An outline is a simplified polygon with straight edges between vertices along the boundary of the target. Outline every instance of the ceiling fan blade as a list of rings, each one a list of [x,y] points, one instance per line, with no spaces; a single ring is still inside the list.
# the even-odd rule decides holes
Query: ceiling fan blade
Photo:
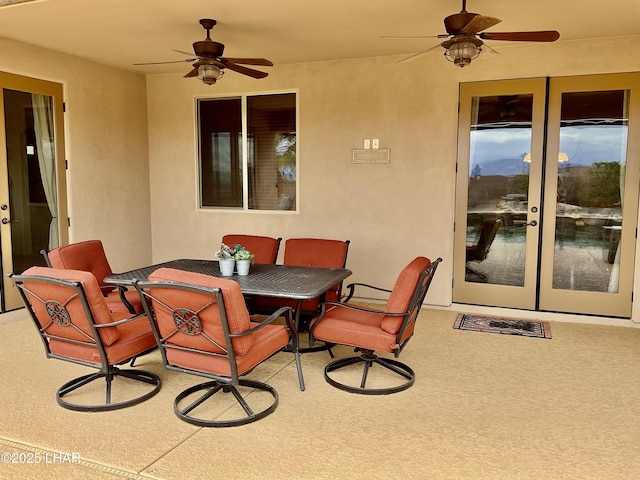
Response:
[[[493,17],[484,16],[480,15],[475,15],[460,31],[460,33],[472,34],[476,34],[501,22],[501,20]]]
[[[186,78],[197,77],[198,73],[198,68],[196,67],[197,68],[193,68],[190,72],[183,76],[185,77],[182,78]]]
[[[502,55],[498,51],[494,49],[486,43],[483,43],[482,47],[483,49],[483,51],[487,51],[488,53],[498,55]]]
[[[174,61],[158,62],[137,63],[133,64],[134,65],[138,66],[145,65],[152,65],[169,64],[178,63],[191,62],[197,60],[197,58],[193,59],[190,59]]]
[[[437,34],[439,35],[421,36],[382,36],[378,38],[382,39],[403,40],[419,39],[438,38],[445,38],[449,37],[449,34]]]
[[[237,72],[257,79],[267,77],[268,73],[252,69],[226,61],[222,63],[224,63],[226,68]]]
[[[187,56],[189,57],[193,56],[193,53],[188,52],[179,50],[173,49],[173,51]]]
[[[272,62],[266,59],[262,58],[237,58],[223,57],[219,60],[226,62],[237,64],[253,65],[264,66],[273,66]]]
[[[531,31],[529,32],[488,32],[480,33],[479,37],[484,40],[520,41],[531,42],[555,42],[560,36],[559,32],[555,31]]]
[[[409,62],[417,59],[429,53],[434,50],[442,47],[442,44],[438,44],[428,49],[410,56],[398,61],[397,63],[399,64]]]

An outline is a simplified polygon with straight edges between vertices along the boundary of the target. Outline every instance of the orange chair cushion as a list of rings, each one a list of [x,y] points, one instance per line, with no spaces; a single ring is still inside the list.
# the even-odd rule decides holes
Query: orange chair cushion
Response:
[[[74,282],[81,282],[96,324],[107,324],[113,321],[111,314],[94,275],[90,272],[74,270],[40,267],[32,267],[25,271],[24,275],[48,277]],[[47,283],[24,281],[26,288],[45,301],[56,301],[64,305],[75,292],[73,288]],[[76,297],[66,304],[66,308],[74,322],[75,326],[91,338],[94,338],[79,297]],[[46,329],[47,333],[74,340],[88,341],[87,337],[72,327],[53,323]],[[41,327],[46,326],[50,321],[45,305],[35,298],[29,298]],[[99,329],[101,340],[105,346],[113,345],[119,338],[119,332],[117,327],[106,327]]]
[[[253,261],[256,263],[265,264],[274,264],[276,261],[280,243],[279,239],[263,236],[236,234],[228,234],[223,237],[222,242],[230,246],[238,244],[243,246],[243,247],[254,255]]]
[[[326,311],[324,316],[313,331],[313,337],[326,342],[370,349],[376,351],[392,352],[397,348],[396,335],[390,333],[381,328],[381,323],[384,316],[379,314],[371,313],[365,313],[340,306],[336,306]]]
[[[107,293],[115,289],[116,287],[105,284],[104,279],[113,273],[109,264],[101,241],[97,240],[90,240],[63,246],[51,250],[48,254],[50,264],[53,268],[79,270],[90,272],[96,277],[100,286],[110,288],[103,288],[103,293]]]
[[[333,306],[326,311],[324,316],[315,320],[318,324],[314,327],[313,336],[318,339],[327,342],[353,346],[377,351],[394,352],[398,347],[398,340],[397,335],[406,316],[394,316],[371,313],[351,309],[346,306]],[[430,260],[424,257],[417,257],[404,268],[397,279],[384,311],[392,313],[404,313],[408,311],[411,300],[415,292],[421,274],[431,264]],[[412,322],[403,334],[402,342],[413,333],[414,325]]]
[[[417,288],[420,275],[431,263],[429,259],[424,257],[417,257],[404,268],[398,277],[388,300],[385,311],[393,313],[399,313],[406,312],[410,306],[410,302]],[[393,334],[397,334],[404,320],[404,317],[385,316],[381,323],[381,328],[387,332]]]
[[[289,341],[289,333],[284,325],[268,325],[250,336],[255,340],[252,348],[241,355],[236,353],[236,359],[239,375],[246,373],[263,361],[286,346]],[[189,352],[167,349],[167,359],[173,365],[196,371],[225,376],[231,376],[230,362],[225,358],[207,355],[200,353]],[[251,327],[259,325],[252,322]]]
[[[348,245],[346,242],[337,240],[304,238],[293,238],[286,241],[285,246],[284,261],[284,265],[308,266],[314,266],[332,268],[343,268],[347,257]]]
[[[348,243],[338,240],[307,238],[292,238],[285,242],[284,264],[296,266],[312,266],[330,268],[344,268],[348,251]],[[297,301],[267,297],[256,297],[253,304],[261,310],[270,309],[274,311],[281,307],[286,306],[297,309]],[[304,312],[317,312],[320,297],[303,301],[300,308]],[[335,284],[325,294],[324,301],[338,301],[338,293],[340,289],[340,284]]]
[[[243,332],[250,329],[250,319],[241,290],[237,282],[202,274],[161,267],[149,276],[149,281],[178,282],[212,288],[220,288],[226,310],[230,333],[235,334]],[[154,297],[172,307],[186,308],[195,312],[213,300],[210,295],[171,289],[151,288],[149,293]],[[210,337],[222,347],[226,347],[222,330],[218,305],[208,308],[199,315],[203,333]],[[171,344],[190,347],[212,352],[225,353],[222,349],[213,344],[202,335],[194,336],[179,332],[171,337]],[[156,306],[154,309],[160,333],[163,338],[172,333],[176,329],[172,312],[161,306]],[[243,355],[250,351],[254,344],[254,334],[232,339],[233,348],[237,355]]]
[[[114,365],[128,360],[142,353],[157,347],[156,341],[146,316],[142,315],[135,319],[116,327],[119,335],[118,340],[109,346],[105,346],[105,351],[109,365]],[[60,355],[100,365],[101,359],[98,350],[92,347],[76,345],[61,341],[51,340],[50,345],[51,351]],[[128,313],[114,314],[113,321],[129,318],[132,314]]]

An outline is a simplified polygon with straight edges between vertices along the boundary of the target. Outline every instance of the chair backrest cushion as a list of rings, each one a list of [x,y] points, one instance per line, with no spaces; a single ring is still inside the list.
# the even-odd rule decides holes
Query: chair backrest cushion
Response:
[[[387,302],[386,311],[393,313],[400,313],[407,312],[410,306],[413,297],[417,289],[421,274],[428,268],[432,261],[425,257],[417,257],[412,261],[402,270],[397,279]],[[405,317],[384,316],[380,327],[387,332],[394,334],[399,332]]]
[[[113,291],[116,287],[105,284],[104,279],[113,273],[109,264],[101,240],[90,240],[59,247],[48,252],[49,260],[52,268],[79,270],[90,272],[96,277],[98,284],[102,287],[113,287],[109,290],[103,288],[103,292]]]
[[[348,241],[335,240],[329,239],[305,238],[293,238],[287,240],[285,244],[284,264],[296,266],[310,266],[330,268],[345,268],[349,245]],[[325,301],[338,301],[341,291],[341,284],[339,283],[330,288],[325,295]],[[306,311],[316,311],[319,302],[319,298],[303,302],[302,309]]]
[[[217,288],[221,290],[230,333],[234,334],[243,332],[251,328],[249,314],[240,287],[237,282],[202,274],[167,268],[160,268],[149,276],[149,281],[168,282],[176,282],[212,288]],[[196,312],[213,299],[210,295],[177,289],[151,288],[149,294],[173,308],[184,308]],[[225,340],[221,324],[219,307],[215,305],[208,308],[199,315],[203,333],[211,338],[221,346],[225,346]],[[190,335],[180,332],[171,337],[171,344],[189,347],[211,352],[224,353],[224,351],[212,344],[202,335]],[[172,313],[161,307],[156,307],[154,310],[160,333],[163,338],[173,332],[176,328]],[[236,355],[242,355],[248,352],[253,345],[254,341],[252,334],[231,340]]]
[[[298,266],[312,266],[332,268],[342,268],[345,266],[349,243],[344,241],[338,240],[307,238],[294,238],[286,240],[285,244],[284,264]]]
[[[77,296],[67,303],[70,297],[76,293],[75,289],[66,286],[36,281],[25,281],[24,284],[28,291],[26,292],[38,321],[42,327],[50,323],[51,319],[47,310],[47,306],[29,294],[29,290],[46,302],[56,302],[64,304],[75,326],[93,338],[93,334],[81,302]],[[82,286],[93,317],[96,324],[104,324],[111,323],[113,319],[94,275],[89,272],[77,270],[37,267],[32,267],[25,271],[24,275],[47,277],[73,282],[80,282]],[[47,333],[64,338],[75,340],[87,341],[87,338],[71,326],[63,326],[54,322],[47,329]],[[118,340],[119,336],[117,327],[105,327],[98,330],[104,346],[110,346]]]
[[[239,244],[254,255],[253,262],[264,264],[274,264],[276,261],[281,239],[264,236],[249,235],[241,234],[228,234],[223,237],[222,242],[228,245],[234,245]]]

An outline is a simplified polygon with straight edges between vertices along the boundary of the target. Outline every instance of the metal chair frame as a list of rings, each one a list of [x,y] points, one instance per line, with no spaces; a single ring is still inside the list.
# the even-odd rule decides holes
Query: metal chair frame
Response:
[[[265,417],[274,411],[278,404],[278,392],[266,383],[240,378],[236,357],[232,342],[234,338],[250,335],[264,328],[278,318],[284,316],[290,335],[289,347],[295,352],[295,359],[300,379],[301,365],[298,350],[298,336],[293,323],[291,307],[283,307],[275,312],[255,327],[237,334],[231,334],[221,289],[211,288],[178,282],[136,281],[135,286],[141,296],[148,318],[152,319],[152,328],[161,352],[165,369],[210,378],[210,381],[193,386],[180,393],[174,400],[174,412],[181,419],[194,425],[206,427],[229,427],[247,424]],[[197,353],[204,356],[226,358],[229,362],[231,375],[227,376],[214,374],[173,365],[168,359],[166,352],[171,349]],[[206,419],[196,417],[190,414],[197,407],[219,392],[230,393],[245,412],[245,417],[226,420]],[[168,305],[151,294],[150,289],[176,289],[208,295],[213,298],[205,304],[197,311]],[[208,308],[218,308],[225,344],[221,345],[202,332],[200,315]],[[170,344],[170,338],[180,331],[192,335],[201,335],[224,354]],[[238,389],[239,386],[270,392],[273,398],[271,404],[256,413]],[[154,311],[162,307],[172,314],[176,330],[162,338]],[[185,407],[180,406],[181,402],[191,395],[201,391],[205,392]],[[301,382],[300,387],[304,389]]]
[[[412,386],[415,381],[415,372],[407,365],[399,361],[378,356],[374,351],[365,347],[356,346],[353,351],[362,353],[360,355],[334,360],[325,367],[324,376],[326,381],[334,387],[353,393],[371,395],[383,395],[395,393],[405,390]],[[364,313],[385,316],[404,317],[403,322],[396,336],[396,346],[391,353],[397,358],[413,335],[413,333],[403,340],[404,334],[411,325],[415,324],[436,270],[442,258],[433,261],[419,276],[416,288],[410,301],[408,310],[402,313],[383,311],[348,304],[353,297],[357,287],[367,288],[391,294],[392,290],[386,289],[363,283],[352,283],[347,286],[349,293],[343,302],[324,302],[321,306],[321,312],[317,321],[313,322],[309,331],[309,341],[311,345],[317,340],[313,335],[315,328],[321,321],[326,311],[332,307],[346,308]],[[366,384],[368,379],[369,372],[375,363],[401,377],[402,383],[393,386],[382,388],[367,388]],[[330,373],[340,369],[363,362],[363,371],[359,386],[345,384],[332,377]]]
[[[99,333],[100,328],[115,327],[140,318],[142,314],[105,324],[96,324],[94,317],[81,282],[72,282],[49,277],[9,274],[16,286],[35,326],[38,330],[45,349],[47,358],[53,358],[99,369],[98,372],[81,376],[62,385],[56,392],[56,400],[59,405],[70,410],[95,412],[116,410],[138,404],[154,396],[160,390],[161,380],[157,375],[143,370],[133,369],[120,370],[117,365],[121,365],[152,351],[157,347],[136,354],[116,364],[110,364]],[[96,348],[101,360],[99,364],[72,358],[51,352],[49,344],[50,339]],[[64,398],[68,394],[97,380],[105,378],[105,403],[89,405],[70,402]],[[116,403],[111,402],[113,383],[119,376],[154,386],[151,390],[134,398]],[[23,282],[35,282],[48,283],[69,288],[73,291],[64,303],[43,299],[25,286]],[[75,324],[66,307],[75,298],[79,298],[92,335],[88,335]],[[74,340],[47,333],[47,330],[53,323],[74,329],[86,337],[86,341]],[[27,294],[45,305],[49,318],[49,323],[42,327]]]

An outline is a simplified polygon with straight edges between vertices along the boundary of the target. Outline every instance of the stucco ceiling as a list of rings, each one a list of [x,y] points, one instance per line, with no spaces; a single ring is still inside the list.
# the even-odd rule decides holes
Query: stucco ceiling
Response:
[[[414,40],[384,40],[380,36],[401,35],[435,35],[444,32],[443,17],[460,11],[461,0],[256,0],[252,1],[202,0],[37,0],[20,3],[4,0],[0,4],[0,37],[17,40],[125,69],[144,73],[187,72],[190,66],[184,63],[133,67],[134,63],[182,60],[186,57],[172,50],[192,51],[192,42],[205,39],[205,33],[198,22],[200,18],[213,18],[219,22],[212,32],[213,39],[226,45],[225,57],[264,57],[278,64],[283,64],[416,53],[437,45],[441,40],[434,38]],[[561,34],[560,42],[594,38],[640,35],[640,0],[468,0],[467,11],[502,19],[502,23],[487,31],[558,30]],[[487,41],[488,45],[498,51],[510,42]],[[436,49],[430,55],[441,55],[443,51]]]

